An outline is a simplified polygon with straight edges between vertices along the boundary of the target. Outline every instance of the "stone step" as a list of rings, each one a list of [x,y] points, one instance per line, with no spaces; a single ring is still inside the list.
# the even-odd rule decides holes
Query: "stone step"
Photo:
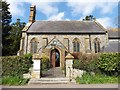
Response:
[[[67,83],[65,84],[69,83],[69,78],[42,78],[38,79],[31,79],[28,84],[64,84]]]

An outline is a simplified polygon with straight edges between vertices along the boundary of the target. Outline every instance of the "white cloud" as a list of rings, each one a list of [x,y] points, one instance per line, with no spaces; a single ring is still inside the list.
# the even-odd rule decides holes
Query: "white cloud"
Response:
[[[17,2],[14,0],[8,0],[6,1],[10,4],[9,9],[10,7],[10,11],[13,17],[18,16],[22,16],[23,18],[25,11],[24,6],[22,2]]]
[[[28,3],[29,4],[34,5],[32,4],[36,5],[37,10],[41,12],[47,16],[48,18],[50,16],[58,13],[58,9],[55,5],[55,2],[47,2],[50,0],[43,0],[45,1],[39,0],[23,0],[19,1],[13,0],[7,0],[8,3],[10,3],[10,10],[13,16],[25,16],[25,9],[24,2]],[[53,1],[57,1],[59,0],[55,0]]]
[[[110,26],[113,26],[111,18],[107,17],[103,18],[100,18],[96,19],[102,26],[106,28]]]
[[[65,18],[65,13],[63,12],[59,12],[61,13],[58,13],[54,15],[49,17],[48,20],[56,21],[63,20],[70,21],[70,19],[69,18]]]
[[[48,0],[45,0],[44,2],[41,0],[35,0],[37,1],[29,0],[25,0],[26,3],[27,1],[27,3],[36,5],[37,10],[41,12],[47,16],[48,17],[57,13],[58,13],[58,9],[55,5],[55,2],[47,2]],[[46,2],[45,2],[45,1],[46,1]]]
[[[56,15],[54,15],[48,18],[50,19],[47,20],[54,20],[52,21],[63,20],[64,18],[64,12],[61,12]]]
[[[87,15],[92,14],[94,10],[98,9],[100,13],[101,11],[101,14],[107,14],[111,12],[112,12],[113,9],[116,4],[114,3],[113,2],[113,0],[111,0],[111,2],[107,0],[102,1],[104,0],[97,1],[99,0],[81,0],[83,1],[79,0],[74,1],[72,0],[67,0],[67,6],[71,7],[72,13],[74,15],[80,15],[84,16]],[[117,3],[117,0],[115,0],[114,1],[115,2],[116,1]]]

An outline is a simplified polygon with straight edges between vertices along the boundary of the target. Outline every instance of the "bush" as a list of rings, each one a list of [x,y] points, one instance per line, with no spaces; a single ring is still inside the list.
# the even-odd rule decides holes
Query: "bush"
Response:
[[[49,69],[49,57],[44,54],[42,56],[41,63],[41,67],[42,71],[45,71]]]
[[[89,54],[88,56],[84,54],[81,58],[83,59],[79,60],[74,60],[73,63],[73,68],[84,70],[88,71],[86,72],[90,72],[93,71],[91,72],[101,73],[109,75],[118,75],[118,72],[120,68],[119,69],[120,61],[120,55],[119,57],[120,53],[103,53],[99,55],[95,55]]]
[[[119,58],[120,53],[102,53],[98,59],[97,63],[98,69],[99,67],[102,71],[103,72],[107,74],[112,75],[117,74],[118,70],[119,70],[119,66],[118,66],[120,63],[120,56]]]
[[[98,72],[99,71],[96,64],[97,60],[97,59],[99,55],[95,54],[84,54],[82,55],[80,60],[74,60],[73,63],[73,68],[84,70],[88,72],[92,72],[90,71],[94,72]]]
[[[29,72],[29,68],[32,67],[33,62],[32,61],[32,55],[30,54],[25,54],[27,55],[19,56],[12,56],[2,57],[2,76],[18,76],[16,75],[20,76],[24,74],[24,73],[28,73]]]
[[[70,54],[75,57],[73,58],[76,59],[80,60],[82,56],[82,53],[80,52],[75,52]]]
[[[99,71],[97,65],[96,66],[96,61],[95,60],[88,62],[87,63],[81,60],[74,60],[73,63],[73,68],[87,71],[88,72],[98,72]]]

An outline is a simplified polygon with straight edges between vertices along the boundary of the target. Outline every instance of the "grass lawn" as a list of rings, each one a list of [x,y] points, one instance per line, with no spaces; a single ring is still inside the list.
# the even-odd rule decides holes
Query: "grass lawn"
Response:
[[[118,77],[112,76],[108,76],[100,74],[90,75],[92,74],[87,73],[85,74],[83,74],[83,76],[81,78],[79,77],[76,78],[76,82],[80,84],[109,84],[118,83]]]
[[[29,79],[25,79],[19,76],[15,76],[13,77],[9,76],[5,76],[1,78],[0,79],[0,84],[5,85],[24,85],[28,83]]]

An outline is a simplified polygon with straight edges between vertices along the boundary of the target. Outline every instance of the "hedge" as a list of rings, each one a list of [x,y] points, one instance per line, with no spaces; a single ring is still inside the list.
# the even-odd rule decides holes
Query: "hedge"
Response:
[[[81,54],[81,58],[80,56],[81,59],[77,60],[77,59],[73,61],[73,68],[84,70],[88,72],[98,72],[98,69],[96,65],[96,60],[98,59],[99,55],[100,54]],[[78,55],[78,57],[79,57],[79,56]]]
[[[117,74],[119,70],[120,60],[120,53],[102,53],[98,59],[97,64],[98,68],[99,68],[104,72],[111,75],[113,74]]]
[[[118,75],[119,68],[120,62],[120,53],[102,53],[99,55],[94,56],[94,59],[93,57],[88,59],[86,58],[82,58],[84,57],[83,55],[81,60],[74,60],[73,63],[73,68],[84,70],[88,71],[89,72],[93,71],[94,72],[100,72],[104,73],[108,75]],[[92,54],[91,55],[92,57]]]
[[[32,55],[30,54],[25,54],[27,55],[19,56],[8,56],[2,57],[2,76],[19,76],[25,73],[29,72],[29,68],[32,67],[33,62],[32,61]]]

